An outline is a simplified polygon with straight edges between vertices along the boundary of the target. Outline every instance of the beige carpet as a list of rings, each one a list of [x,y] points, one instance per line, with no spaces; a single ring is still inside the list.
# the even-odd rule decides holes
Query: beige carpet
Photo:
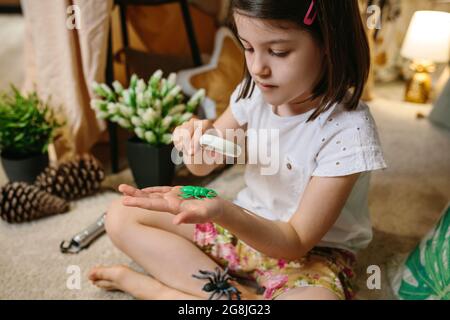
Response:
[[[358,299],[393,299],[388,279],[388,270],[395,270],[395,265],[436,222],[442,209],[450,199],[450,132],[434,126],[426,119],[416,119],[417,112],[427,113],[430,107],[400,103],[403,85],[394,84],[377,87],[376,98],[371,104],[371,109],[379,128],[380,135],[389,169],[373,173],[369,201],[374,227],[374,241],[359,254],[358,277]],[[77,255],[64,255],[59,252],[59,244],[97,219],[107,207],[109,202],[119,196],[111,191],[105,191],[99,195],[73,203],[69,213],[21,225],[10,225],[0,220],[0,299],[130,299],[128,295],[120,293],[107,293],[92,286],[87,280],[86,275],[91,266],[98,264],[132,263],[129,259],[113,247],[109,239],[104,235],[88,249]],[[231,167],[209,185],[217,190],[226,198],[231,199],[243,186],[242,167]],[[366,284],[367,277],[366,270],[369,265],[378,265],[382,271],[382,290],[368,290]],[[69,276],[67,270],[71,265],[79,266],[82,275],[81,290],[69,290],[65,284]],[[6,75],[1,71],[15,69],[15,74],[20,82],[20,64],[3,59],[10,51],[0,47],[0,75]],[[131,181],[130,171],[125,171],[118,175],[108,177],[104,187],[113,187],[119,183]],[[20,28],[20,20],[0,16],[1,34],[6,20]],[[0,185],[6,181],[0,169]],[[8,42],[2,36],[2,42]],[[5,84],[5,77],[0,83]]]

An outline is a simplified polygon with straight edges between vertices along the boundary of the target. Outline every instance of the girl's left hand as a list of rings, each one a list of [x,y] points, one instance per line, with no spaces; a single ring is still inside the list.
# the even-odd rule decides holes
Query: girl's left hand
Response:
[[[137,207],[150,210],[164,212],[168,212],[175,215],[173,222],[175,224],[188,223],[192,224],[210,222],[220,217],[223,212],[223,200],[218,196],[214,198],[198,200],[194,198],[188,199],[184,199],[180,197],[181,191],[181,186],[169,187],[171,186],[153,187],[138,189],[126,184],[121,184],[118,189],[125,195],[122,201],[123,205],[133,207]]]

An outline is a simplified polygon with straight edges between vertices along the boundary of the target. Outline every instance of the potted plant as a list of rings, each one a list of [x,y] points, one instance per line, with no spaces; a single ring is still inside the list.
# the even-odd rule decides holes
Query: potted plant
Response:
[[[0,93],[0,143],[1,161],[6,174],[10,181],[20,181],[33,183],[37,175],[42,172],[49,163],[48,150],[48,146],[53,140],[57,128],[61,127],[63,123],[58,121],[53,110],[50,107],[48,103],[41,100],[35,90],[27,95],[23,95],[17,88],[11,85],[11,91]]]
[[[157,70],[147,82],[135,75],[131,75],[129,88],[123,88],[119,81],[114,81],[111,88],[105,84],[93,83],[93,89],[98,98],[91,101],[91,106],[96,112],[98,118],[109,120],[118,124],[125,129],[132,130],[135,135],[127,141],[127,157],[135,182],[139,188],[150,186],[165,185],[171,184],[175,167],[171,157],[173,148],[172,135],[174,128],[189,120],[205,97],[205,89],[198,90],[189,100],[181,91],[181,87],[176,84],[176,73],[171,73],[168,78],[164,78],[162,70]]]

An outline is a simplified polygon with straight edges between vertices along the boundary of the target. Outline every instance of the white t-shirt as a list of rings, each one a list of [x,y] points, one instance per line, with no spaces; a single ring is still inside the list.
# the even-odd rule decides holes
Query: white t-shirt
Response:
[[[231,96],[230,105],[234,117],[240,125],[247,124],[247,141],[248,159],[256,159],[257,146],[264,140],[260,134],[249,134],[250,130],[257,133],[259,129],[272,129],[279,132],[279,150],[270,158],[278,158],[279,168],[273,175],[262,174],[262,168],[268,168],[267,162],[263,163],[246,164],[245,179],[246,187],[238,193],[234,203],[254,213],[271,220],[289,221],[298,207],[303,192],[312,176],[330,177],[361,173],[336,223],[322,239],[318,246],[338,247],[354,252],[367,246],[373,237],[368,207],[368,193],[371,170],[383,169],[387,167],[383,157],[375,122],[366,104],[360,103],[355,111],[348,111],[340,104],[336,104],[313,121],[305,123],[314,110],[294,116],[281,117],[273,112],[272,106],[265,102],[260,91],[256,86],[251,98],[235,101],[240,87],[239,85]],[[267,138],[266,143],[273,145],[273,139]],[[327,195],[322,195],[325,202]],[[264,136],[271,137],[270,133]]]

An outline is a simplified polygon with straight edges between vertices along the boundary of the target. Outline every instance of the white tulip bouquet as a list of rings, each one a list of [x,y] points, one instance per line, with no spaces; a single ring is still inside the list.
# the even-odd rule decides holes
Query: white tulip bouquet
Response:
[[[98,118],[117,123],[122,127],[134,131],[138,138],[154,146],[172,143],[172,133],[174,128],[189,120],[205,97],[205,89],[198,90],[187,102],[182,102],[187,99],[181,91],[181,87],[176,84],[176,73],[171,73],[168,78],[163,78],[163,71],[157,70],[146,83],[143,79],[139,79],[134,73],[131,77],[129,88],[124,89],[120,82],[114,81],[111,88],[105,84],[93,83],[93,91],[100,98],[91,100],[91,106],[95,111]]]

